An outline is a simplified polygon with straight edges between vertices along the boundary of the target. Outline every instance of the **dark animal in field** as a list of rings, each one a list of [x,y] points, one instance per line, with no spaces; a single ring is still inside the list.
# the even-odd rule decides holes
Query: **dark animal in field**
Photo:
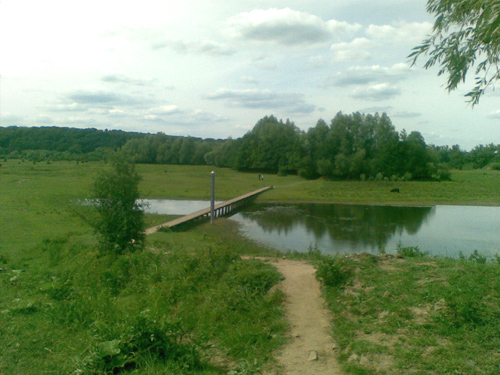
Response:
[[[259,175],[259,180],[264,180],[264,176],[260,174]]]
[[[389,191],[392,193],[400,193],[400,192],[399,188],[394,188]]]

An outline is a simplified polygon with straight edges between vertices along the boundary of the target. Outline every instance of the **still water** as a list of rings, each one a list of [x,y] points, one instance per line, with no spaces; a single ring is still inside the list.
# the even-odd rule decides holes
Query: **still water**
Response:
[[[410,207],[330,204],[252,204],[230,218],[239,223],[243,234],[261,243],[280,250],[304,252],[315,248],[326,254],[346,254],[364,252],[376,254],[381,252],[394,253],[399,242],[404,246],[415,246],[434,255],[457,257],[460,252],[466,256],[477,250],[483,255],[492,256],[500,252],[500,207],[457,206]],[[176,203],[185,207],[187,201],[169,201],[168,205],[163,201],[168,209],[160,213],[177,214],[187,214],[210,206],[208,202],[195,201],[198,208],[188,207],[189,212],[176,210]],[[157,213],[155,201],[151,199],[149,211]]]
[[[145,211],[147,213],[152,213],[166,215],[188,215],[207,208],[211,206],[209,201],[190,200],[177,200],[155,199],[145,199],[141,201],[146,204]],[[219,201],[215,201],[216,205],[223,202]]]

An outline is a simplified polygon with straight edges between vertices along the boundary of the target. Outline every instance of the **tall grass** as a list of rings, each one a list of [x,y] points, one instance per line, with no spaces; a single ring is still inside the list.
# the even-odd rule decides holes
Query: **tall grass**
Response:
[[[259,262],[242,260],[239,255],[247,250],[252,252],[252,245],[241,241],[220,239],[232,229],[222,220],[214,228],[202,225],[187,232],[158,233],[149,238],[145,251],[121,256],[103,256],[97,249],[92,231],[73,213],[79,209],[77,201],[86,197],[88,187],[101,164],[53,163],[49,165],[9,162],[3,164],[0,174],[2,186],[0,264],[0,374],[110,374],[123,373],[158,374],[213,374],[256,372],[272,363],[272,353],[282,342],[286,326],[283,317],[281,292],[269,290],[281,278],[275,269]],[[164,216],[152,215],[147,218],[152,225],[166,220]]]
[[[404,257],[383,256],[379,257],[358,255],[343,259],[345,266],[353,270],[350,279],[339,285],[323,285],[333,316],[333,335],[338,345],[338,357],[346,373],[353,374],[474,374],[494,374],[500,371],[500,359],[497,354],[500,337],[500,266],[496,263],[486,263],[474,258],[457,260],[441,258],[431,258],[420,253],[416,257],[414,252],[404,252]]]

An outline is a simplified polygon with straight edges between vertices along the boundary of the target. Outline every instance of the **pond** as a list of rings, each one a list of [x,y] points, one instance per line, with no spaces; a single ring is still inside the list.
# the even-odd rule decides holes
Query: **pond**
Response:
[[[468,257],[475,249],[485,256],[492,257],[500,251],[500,207],[466,206],[444,206],[422,207],[332,204],[252,204],[229,218],[240,223],[240,229],[244,235],[263,244],[279,250],[305,252],[311,249],[317,249],[325,254],[347,254],[365,252],[376,254],[381,252],[394,253],[399,243],[403,246],[418,246],[420,250],[427,251],[433,255],[456,257],[461,253]],[[160,213],[177,214],[187,214],[210,206],[209,202],[197,201],[190,203],[186,201],[168,201],[168,210]],[[198,205],[189,212],[177,210],[176,204],[183,206],[193,204]],[[149,200],[150,210],[156,213],[156,204],[154,200]]]

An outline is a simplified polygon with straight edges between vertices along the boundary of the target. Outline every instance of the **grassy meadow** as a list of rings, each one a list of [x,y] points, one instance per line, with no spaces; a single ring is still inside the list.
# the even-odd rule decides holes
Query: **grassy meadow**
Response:
[[[264,181],[259,181],[257,173],[242,173],[229,169],[221,169],[204,166],[195,167],[185,166],[137,165],[138,170],[144,178],[142,188],[144,196],[150,198],[190,199],[210,199],[210,173],[213,169],[216,173],[216,199],[225,200],[268,185],[276,188],[260,196],[259,200],[264,202],[309,202],[414,205],[453,204],[474,205],[500,205],[499,185],[500,181],[500,172],[493,170],[453,170],[452,181],[434,182],[406,181],[331,181],[322,179],[309,181],[297,176],[289,176],[265,175]],[[399,188],[400,193],[390,193],[392,188]]]
[[[214,226],[203,224],[184,232],[160,232],[148,237],[145,251],[114,259],[97,253],[95,235],[80,217],[86,210],[78,202],[86,198],[92,181],[104,164],[67,162],[37,163],[10,160],[1,162],[0,173],[0,369],[0,374],[256,374],[276,367],[272,355],[285,341],[288,326],[283,313],[284,299],[279,289],[273,288],[282,277],[270,265],[253,260],[243,260],[240,255],[257,254],[277,255],[240,237],[235,223],[219,218]],[[481,259],[454,260],[417,257],[411,251],[400,258],[354,258],[339,266],[332,259],[314,254],[307,255],[330,275],[347,274],[340,284],[324,282],[324,290],[334,314],[334,334],[339,346],[339,359],[348,374],[481,374],[496,373],[500,365],[497,351],[500,334],[496,321],[500,314],[499,299],[500,267],[493,263],[484,264]],[[295,176],[265,175],[265,181],[259,181],[257,174],[215,168],[216,175],[216,199],[225,200],[266,185],[276,188],[260,196],[259,201],[331,202],[417,205],[430,204],[464,204],[499,205],[500,172],[488,170],[455,171],[450,182],[350,181],[305,180]],[[196,167],[161,165],[136,165],[143,179],[139,188],[144,198],[209,199],[211,167]],[[147,215],[148,227],[164,222],[170,218],[164,215]],[[401,193],[389,192],[397,186]]]
[[[268,291],[282,278],[274,268],[258,261],[241,259],[240,254],[257,254],[263,250],[228,233],[236,233],[234,226],[229,220],[219,219],[215,228],[202,225],[186,232],[158,233],[150,237],[145,251],[115,258],[98,254],[94,234],[79,216],[87,210],[78,203],[87,196],[90,185],[102,164],[54,163],[50,164],[7,161],[0,168],[1,199],[0,213],[0,374],[102,374],[125,373],[150,374],[227,374],[229,370],[236,374],[254,373],[273,364],[272,353],[282,344],[287,326],[283,318],[283,297],[280,290]],[[147,220],[150,226],[166,221],[168,216],[148,215]]]
[[[485,263],[485,259],[477,254],[468,259],[429,258],[414,249],[404,249],[406,254],[396,257],[382,255],[378,257],[364,254],[341,259],[322,259],[317,262],[318,271],[323,276],[325,296],[333,315],[332,333],[337,343],[338,358],[346,374],[365,375],[431,374],[460,375],[500,374],[500,357],[499,353],[500,333],[500,265],[496,263]]]

